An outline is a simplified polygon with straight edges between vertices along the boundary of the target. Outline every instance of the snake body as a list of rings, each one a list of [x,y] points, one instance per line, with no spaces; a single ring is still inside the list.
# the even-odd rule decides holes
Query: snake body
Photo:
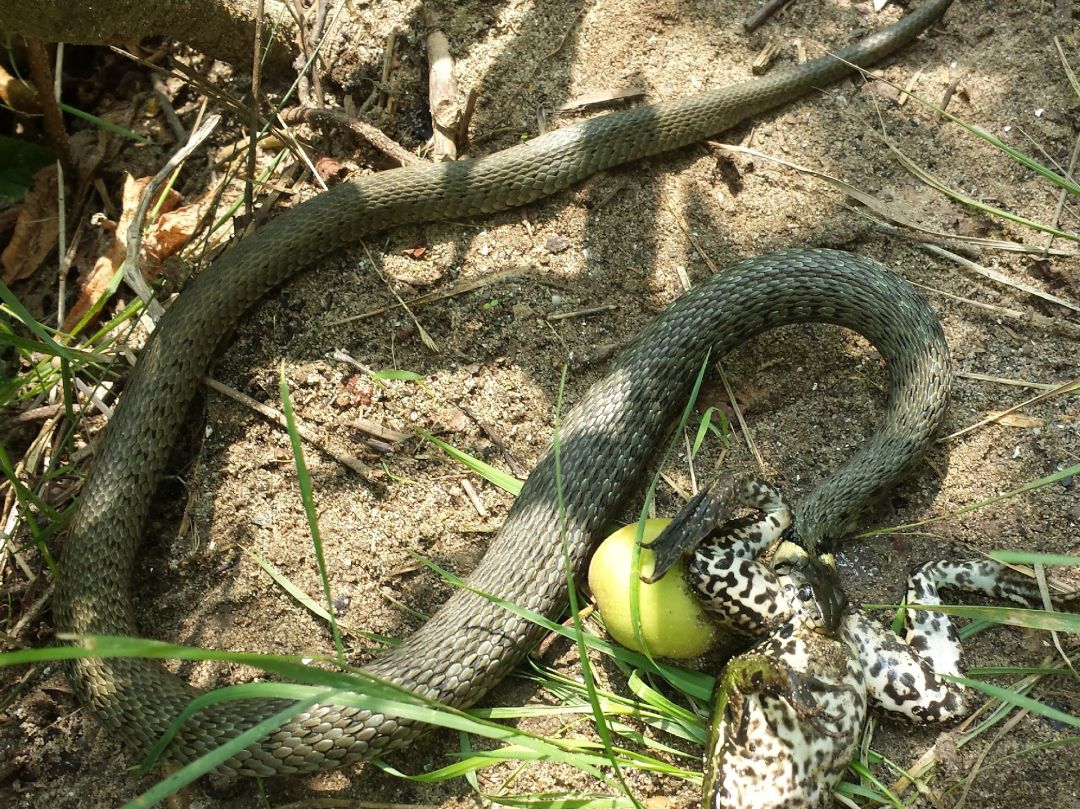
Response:
[[[128,635],[137,633],[129,586],[150,500],[187,409],[222,338],[257,300],[299,270],[367,234],[405,223],[487,214],[537,200],[606,168],[691,144],[849,73],[846,63],[867,64],[903,47],[943,14],[951,0],[930,0],[898,22],[830,57],[708,94],[604,116],[489,156],[446,164],[401,168],[347,182],[283,214],[229,250],[193,281],[166,313],[143,350],[99,445],[63,550],[55,608],[58,630],[75,634]],[[909,285],[873,261],[830,250],[787,251],[745,262],[685,294],[652,323],[566,417],[561,435],[561,471],[571,563],[578,570],[598,529],[617,511],[687,398],[688,386],[710,348],[716,357],[766,329],[789,322],[818,321],[841,324],[866,336],[887,360],[891,382],[883,425],[853,458],[808,497],[797,523],[806,542],[823,544],[841,537],[870,500],[887,488],[927,447],[940,423],[949,383],[946,347],[936,316]],[[460,589],[420,630],[368,666],[372,674],[455,707],[471,704],[509,671],[535,638],[535,627],[481,597]],[[530,477],[470,582],[471,586],[548,615],[565,603],[565,568],[559,526],[553,453],[549,450]],[[424,729],[417,723],[365,710],[320,704],[229,760],[223,769],[250,775],[298,773],[345,764],[403,745]],[[101,720],[140,753],[145,752],[199,692],[148,660],[78,659],[71,669],[76,692]],[[276,700],[245,700],[206,707],[185,722],[166,752],[173,760],[188,762],[290,705]]]

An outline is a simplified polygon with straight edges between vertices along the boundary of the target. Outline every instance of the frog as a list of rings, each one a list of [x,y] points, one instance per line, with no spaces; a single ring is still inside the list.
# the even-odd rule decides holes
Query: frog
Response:
[[[693,594],[726,630],[745,639],[750,647],[727,662],[714,690],[705,755],[702,806],[711,809],[823,809],[833,805],[833,793],[845,774],[871,709],[917,724],[942,724],[965,717],[972,708],[967,688],[948,678],[960,676],[960,639],[949,616],[927,609],[905,608],[903,635],[893,632],[847,600],[831,554],[814,555],[799,545],[792,532],[792,510],[775,486],[754,477],[717,481],[692,498],[664,532],[648,545],[656,555],[655,568],[645,581],[657,581],[685,557],[684,574]],[[940,591],[949,589],[1032,606],[1042,606],[1041,590],[1031,577],[989,559],[960,561],[936,560],[917,566],[907,578],[906,603],[929,607],[941,604]],[[1056,608],[1075,611],[1080,605],[1080,591],[1051,596]],[[749,517],[729,518],[737,504],[756,512]],[[776,548],[770,562],[761,561],[767,551]]]

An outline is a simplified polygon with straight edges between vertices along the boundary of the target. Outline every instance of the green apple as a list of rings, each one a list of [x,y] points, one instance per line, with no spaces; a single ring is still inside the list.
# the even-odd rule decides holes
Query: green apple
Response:
[[[684,576],[685,562],[676,563],[657,583],[647,584],[633,577],[631,566],[634,544],[637,538],[638,524],[629,524],[607,537],[596,550],[589,567],[588,583],[611,638],[629,649],[642,651],[634,635],[630,609],[630,586],[635,583],[639,588],[639,621],[645,642],[653,656],[677,659],[692,659],[708,650],[717,638],[718,628],[689,589]],[[647,542],[658,536],[670,519],[650,519],[645,521],[642,541]],[[640,554],[641,574],[648,576],[654,569],[654,553],[643,547]]]

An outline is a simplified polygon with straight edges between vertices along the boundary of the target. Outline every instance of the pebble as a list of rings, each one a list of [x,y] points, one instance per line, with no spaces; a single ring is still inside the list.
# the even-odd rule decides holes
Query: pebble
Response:
[[[548,237],[545,241],[544,246],[549,253],[556,254],[561,253],[568,249],[571,245],[569,241],[557,235]]]

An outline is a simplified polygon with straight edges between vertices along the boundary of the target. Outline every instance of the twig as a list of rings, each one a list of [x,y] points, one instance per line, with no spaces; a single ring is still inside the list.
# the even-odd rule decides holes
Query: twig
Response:
[[[604,312],[614,310],[619,307],[615,304],[606,304],[568,312],[551,314],[546,317],[547,321],[557,321],[577,317],[590,315]]]
[[[220,115],[215,114],[208,117],[191,135],[186,144],[180,147],[152,179],[146,188],[131,221],[127,235],[127,255],[125,260],[123,273],[126,283],[133,289],[143,302],[151,318],[156,322],[163,312],[161,305],[154,299],[152,291],[143,276],[140,267],[140,254],[143,225],[150,206],[157,196],[157,190],[180,164],[211,134],[221,120]]]
[[[43,609],[51,600],[53,593],[53,587],[51,583],[34,603],[21,615],[19,619],[11,629],[11,636],[18,638],[24,628],[41,613]]]
[[[747,34],[751,33],[759,27],[771,16],[789,4],[793,0],[768,0],[765,4],[746,19],[744,23],[744,29]]]
[[[65,408],[63,404],[56,404],[52,405],[46,405],[30,409],[14,415],[5,417],[5,420],[8,425],[21,424],[46,419],[63,412]]]
[[[344,128],[361,138],[383,153],[405,166],[424,162],[421,158],[417,157],[377,128],[367,123],[351,117],[341,110],[333,109],[318,109],[310,107],[295,107],[281,112],[282,119],[286,124],[293,125],[303,122],[322,128]]]
[[[296,426],[298,434],[307,442],[333,459],[355,472],[366,482],[378,488],[382,485],[377,478],[379,473],[352,455],[331,449],[310,429],[298,422]],[[288,427],[284,414],[210,377],[205,377],[203,381],[207,386],[255,411],[272,422],[283,428]]]
[[[318,85],[318,74],[317,69],[311,57],[311,46],[304,25],[305,21],[304,8],[299,0],[293,0],[292,5],[293,15],[297,24],[297,31],[296,35],[299,52],[293,64],[294,68],[298,71],[297,94],[302,103],[306,105],[322,106],[322,98],[321,89]],[[315,99],[312,98],[312,86],[316,86]],[[311,69],[311,77],[309,80],[308,65]]]
[[[912,74],[897,98],[897,107],[903,107],[911,97],[911,95],[918,81],[925,71],[921,68]]]
[[[946,110],[961,81],[961,77],[955,77],[949,84],[944,92],[939,106],[942,111]]]
[[[512,95],[511,98],[515,97],[523,91],[531,82],[540,65],[559,53],[565,46],[572,32],[578,21],[586,12],[589,8],[589,3],[583,3],[581,8],[574,17],[557,46],[550,52],[542,56],[534,63],[529,71],[523,79],[519,81],[518,87]]]
[[[382,68],[380,85],[379,106],[384,109],[388,115],[393,113],[394,108],[393,97],[390,91],[390,77],[392,70],[398,32],[394,30],[387,35],[387,39]]]
[[[963,785],[958,799],[953,805],[953,809],[961,809],[966,801],[971,787],[975,779],[980,772],[984,762],[991,750],[1014,729],[1017,724],[1029,715],[1028,709],[1021,708],[1011,716],[997,732],[987,745],[983,747],[969,771],[967,776],[963,779]]]
[[[719,360],[716,360],[716,367],[720,378],[747,445],[755,459],[759,471],[764,474],[766,470],[766,465],[757,447],[727,376]]]
[[[1059,192],[1057,205],[1052,223],[1052,227],[1056,229],[1059,225],[1065,204],[1067,193],[1067,189],[1062,187]],[[1080,134],[1075,141],[1070,157],[1067,175],[1070,179],[1073,177],[1077,162],[1080,155]],[[1053,233],[1048,236],[1047,249],[1052,247],[1055,237]],[[1061,43],[1057,43],[1059,48]]]
[[[245,211],[249,219],[254,213],[254,195],[253,180],[256,175],[257,161],[257,143],[260,127],[259,103],[261,80],[261,56],[264,8],[264,0],[256,0],[256,15],[253,42],[253,59],[251,76],[252,92],[249,114],[249,130],[248,167],[244,188]]]
[[[458,89],[448,39],[442,31],[434,28],[427,35],[427,47],[429,66],[429,102],[433,131],[433,158],[435,162],[449,162],[457,159],[457,144],[455,140],[462,114],[457,95]],[[429,26],[435,24],[431,12],[426,16]]]
[[[439,346],[423,326],[411,309],[392,286],[386,276],[379,268],[365,242],[360,243],[374,272],[379,275],[386,287],[396,299],[400,306],[413,321],[421,340],[428,349],[435,353],[439,351]]]
[[[167,89],[159,73],[150,72],[151,90],[168,125],[172,131],[178,142],[184,142],[187,137],[187,133],[174,108],[168,95]]]
[[[523,479],[523,474],[514,459],[509,449],[499,435],[488,425],[470,408],[462,403],[460,407],[463,412],[477,424],[487,437],[501,452],[511,472],[515,477]]]
[[[780,54],[780,48],[774,41],[769,41],[760,50],[751,63],[751,71],[753,75],[758,76],[765,74],[774,60]]]
[[[474,291],[492,284],[519,277],[534,268],[532,265],[519,265],[478,278],[458,283],[454,288],[447,290],[441,290],[424,294],[411,299],[407,302],[410,307],[416,308],[448,298]],[[380,315],[395,308],[396,304],[388,304],[359,314],[331,321],[326,325],[333,326],[368,318]]]
[[[1053,397],[1074,392],[1080,389],[1080,376],[1070,381],[1056,387],[1051,390],[1043,391],[1037,395],[1004,410],[987,416],[972,424],[938,440],[939,444],[952,440],[987,424],[994,422],[1019,410]]]
[[[479,516],[486,519],[489,516],[475,489],[467,478],[463,478],[459,481],[461,486]]]
[[[458,145],[463,147],[468,144],[469,136],[469,127],[473,118],[479,93],[474,88],[469,90],[464,111],[459,121],[457,134],[455,139]]]
[[[44,128],[62,166],[65,171],[71,173],[74,168],[62,115],[58,106],[54,88],[53,73],[44,43],[36,39],[26,39],[26,53],[32,81],[35,87],[43,115]]]
[[[963,297],[912,281],[913,285],[925,290],[935,293],[970,306],[991,312],[997,317],[1003,317],[1025,323],[1030,323],[1043,328],[1056,329],[1080,338],[1080,325],[1056,318],[1050,318],[1034,312],[1029,313]]]
[[[949,259],[962,266],[997,283],[1012,287],[1017,290],[1069,309],[1075,312],[1080,312],[1080,306],[1071,302],[1043,291],[1026,283],[1011,279],[1001,273],[964,258],[950,251],[932,244],[923,244],[924,249],[939,256]]]

